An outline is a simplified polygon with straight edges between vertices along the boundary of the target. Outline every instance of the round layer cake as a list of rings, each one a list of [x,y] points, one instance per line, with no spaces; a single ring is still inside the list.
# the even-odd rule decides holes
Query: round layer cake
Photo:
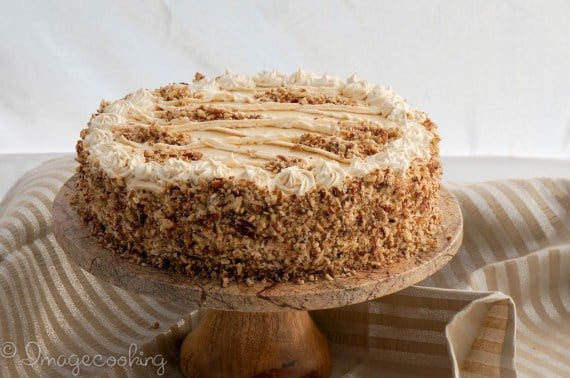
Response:
[[[293,280],[299,282],[350,274],[356,270],[371,270],[434,248],[442,219],[438,205],[441,170],[436,126],[424,112],[414,110],[389,87],[374,86],[353,76],[344,81],[325,75],[321,77],[300,70],[289,76],[277,71],[263,72],[251,77],[228,72],[210,80],[197,72],[192,83],[171,84],[155,90],[142,89],[113,102],[103,101],[77,142],[78,178],[73,204],[98,239],[111,250],[136,263],[204,278],[220,280],[224,285],[233,280],[250,284],[258,280]]]

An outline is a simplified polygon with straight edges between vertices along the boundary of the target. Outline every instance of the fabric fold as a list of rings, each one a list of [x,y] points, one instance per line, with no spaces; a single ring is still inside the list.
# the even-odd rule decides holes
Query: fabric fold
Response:
[[[462,310],[455,315],[447,325],[445,332],[452,361],[455,375],[468,376],[474,375],[512,377],[516,376],[515,365],[515,331],[516,319],[514,302],[507,296],[499,292],[481,293],[481,297],[472,301]]]
[[[514,354],[515,328],[515,314],[514,305],[510,298],[499,292],[466,292],[454,290],[422,287],[411,287],[397,293],[368,302],[340,308],[313,312],[313,318],[330,341],[334,358],[333,377],[348,377],[357,376],[372,377],[376,374],[390,376],[395,375],[418,376],[456,376],[468,374],[515,376]],[[486,348],[489,337],[494,346],[499,344],[500,348]],[[481,351],[488,353],[481,362]]]

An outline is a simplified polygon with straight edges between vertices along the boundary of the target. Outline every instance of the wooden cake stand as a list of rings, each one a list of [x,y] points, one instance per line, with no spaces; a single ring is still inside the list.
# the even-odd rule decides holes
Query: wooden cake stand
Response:
[[[60,191],[53,204],[53,226],[56,239],[70,258],[93,275],[112,284],[140,294],[153,296],[160,299],[189,305],[189,312],[197,307],[208,309],[197,328],[189,334],[182,345],[180,367],[186,377],[319,377],[328,376],[331,365],[330,351],[327,342],[309,316],[308,310],[333,308],[371,300],[403,289],[424,279],[445,265],[457,252],[462,240],[462,215],[457,202],[449,191],[442,188],[440,202],[443,213],[443,229],[436,250],[368,272],[361,272],[349,277],[338,277],[331,281],[321,280],[300,285],[292,283],[258,283],[249,287],[243,284],[231,284],[223,289],[218,281],[197,280],[178,274],[133,264],[104,248],[95,241],[75,211],[70,207],[69,198],[75,186],[75,178],[71,178]]]

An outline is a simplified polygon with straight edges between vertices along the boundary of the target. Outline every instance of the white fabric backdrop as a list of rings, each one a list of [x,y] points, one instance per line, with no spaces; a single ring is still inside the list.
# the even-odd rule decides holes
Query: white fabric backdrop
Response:
[[[196,70],[214,76],[228,66],[235,71],[252,74],[262,69],[278,68],[289,73],[300,67],[316,72],[346,77],[354,72],[374,83],[390,84],[407,98],[412,105],[427,111],[439,125],[443,140],[442,152],[447,155],[507,155],[570,158],[570,24],[567,20],[570,10],[568,1],[430,1],[312,1],[192,2],[159,0],[135,1],[115,0],[81,1],[72,0],[42,1],[2,0],[0,6],[0,153],[72,151],[79,132],[101,99],[115,99],[140,87],[156,87],[169,82],[190,80]]]

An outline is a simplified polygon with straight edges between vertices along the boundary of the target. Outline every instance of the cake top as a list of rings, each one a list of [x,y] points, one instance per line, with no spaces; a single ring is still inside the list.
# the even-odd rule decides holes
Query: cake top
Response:
[[[403,98],[389,87],[373,86],[353,75],[344,81],[326,74],[320,77],[308,72],[300,70],[289,76],[277,71],[264,71],[252,77],[229,72],[209,80],[197,72],[192,83],[176,83],[154,90],[142,89],[113,102],[103,101],[81,136],[84,149],[95,163],[110,176],[125,178],[129,186],[161,189],[165,183],[184,181],[196,184],[201,180],[228,179],[243,179],[251,181],[263,188],[301,195],[314,188],[341,187],[347,177],[361,177],[378,168],[388,167],[404,171],[413,159],[428,159],[430,155],[433,125],[423,112],[412,110]]]

